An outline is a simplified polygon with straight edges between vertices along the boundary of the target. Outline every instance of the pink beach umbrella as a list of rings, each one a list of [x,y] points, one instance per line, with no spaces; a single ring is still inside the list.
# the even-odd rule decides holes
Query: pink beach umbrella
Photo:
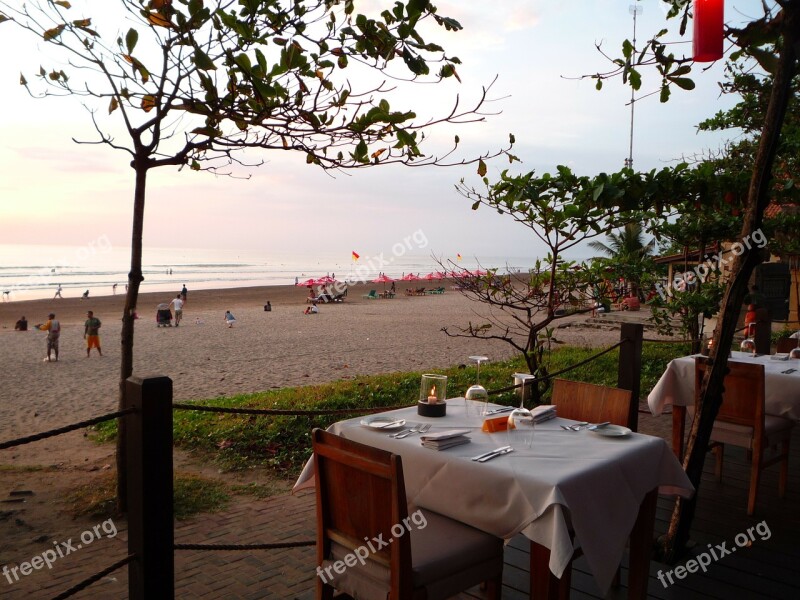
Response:
[[[392,282],[396,280],[382,273],[377,278],[372,280],[373,283],[383,283],[385,288],[387,282]]]
[[[437,271],[426,274],[422,279],[429,281],[431,281],[435,279],[439,280],[443,279],[446,275],[445,273]]]
[[[416,275],[412,274],[414,273],[410,273],[401,278],[402,281],[416,281],[422,279]]]
[[[301,287],[311,287],[316,284],[315,283],[315,279],[311,278],[307,280],[296,284],[294,285]]]

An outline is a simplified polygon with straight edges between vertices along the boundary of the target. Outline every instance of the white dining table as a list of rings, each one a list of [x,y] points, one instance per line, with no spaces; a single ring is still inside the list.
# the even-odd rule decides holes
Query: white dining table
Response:
[[[644,577],[637,594],[645,594],[655,505],[655,493],[691,497],[695,490],[666,442],[660,438],[633,433],[623,437],[606,437],[584,429],[578,432],[565,430],[560,426],[575,422],[557,418],[537,425],[530,449],[506,432],[487,433],[480,430],[484,418],[466,410],[464,399],[448,399],[446,416],[439,418],[420,417],[415,407],[382,413],[384,417],[431,425],[430,434],[451,429],[469,429],[470,443],[440,451],[421,446],[419,434],[400,439],[390,437],[389,432],[363,425],[361,417],[335,423],[328,430],[346,438],[396,453],[403,458],[406,491],[410,505],[431,510],[507,540],[520,533],[549,550],[549,571],[559,579],[569,565],[576,548],[581,547],[600,590],[607,592],[621,559],[635,524],[645,528],[639,535],[640,548],[631,548],[631,568]],[[510,443],[515,451],[481,464],[470,458]],[[307,463],[295,486],[296,490],[313,484],[313,459]],[[649,514],[639,514],[646,504]]]
[[[733,351],[729,361],[733,361],[763,365],[765,373],[765,410],[766,414],[800,421],[800,360],[795,359],[783,360],[773,360],[769,354],[753,357],[751,353]],[[666,406],[690,406],[694,404],[695,384],[695,374],[694,370],[695,358],[701,355],[691,355],[672,360],[659,380],[648,396],[648,405],[653,416],[660,416]],[[791,373],[784,373],[790,369],[797,369]]]
[[[666,406],[672,405],[672,446],[674,454],[681,460],[683,459],[687,408],[694,405],[695,387],[695,360],[699,355],[691,355],[671,360],[664,373],[648,396],[648,405],[653,416],[660,416]],[[750,353],[733,351],[729,361],[763,365],[765,380],[765,414],[800,421],[800,360],[795,359],[783,360],[775,360],[769,355],[754,356]]]

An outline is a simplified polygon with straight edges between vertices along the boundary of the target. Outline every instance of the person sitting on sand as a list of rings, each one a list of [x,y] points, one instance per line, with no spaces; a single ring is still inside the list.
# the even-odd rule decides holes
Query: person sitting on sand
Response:
[[[232,314],[229,310],[225,312],[224,320],[230,329],[236,321],[235,317]]]
[[[312,306],[306,308],[304,312],[305,315],[312,314],[318,314],[319,310],[316,303],[313,303]]]
[[[88,289],[83,293],[82,298],[83,299],[88,299],[89,297],[89,291]]]
[[[310,303],[316,299],[316,296],[313,289],[310,286],[308,295],[306,301],[308,303]]]
[[[27,331],[28,329],[28,323],[25,316],[23,316],[16,322],[15,326],[15,330],[18,331]]]

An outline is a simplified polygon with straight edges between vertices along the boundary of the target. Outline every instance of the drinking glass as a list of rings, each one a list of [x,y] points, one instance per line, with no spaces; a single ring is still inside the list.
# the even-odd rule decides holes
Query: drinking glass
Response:
[[[484,356],[470,356],[469,359],[475,361],[477,365],[476,374],[476,384],[472,385],[465,393],[465,410],[468,415],[471,411],[471,407],[478,407],[478,414],[482,416],[486,414],[489,397],[487,390],[481,385],[479,379],[481,362],[488,361],[488,357]]]
[[[531,448],[533,443],[535,424],[531,411],[525,408],[517,408],[511,412],[508,418],[507,431],[508,445],[515,449],[527,448]]]

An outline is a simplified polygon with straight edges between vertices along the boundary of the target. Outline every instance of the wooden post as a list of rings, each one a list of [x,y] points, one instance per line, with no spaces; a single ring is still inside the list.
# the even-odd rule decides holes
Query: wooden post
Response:
[[[136,557],[129,565],[129,592],[129,600],[174,599],[174,536],[173,513],[173,446],[172,423],[172,380],[164,376],[143,378],[132,376],[126,382],[128,404],[137,411],[128,416],[127,460],[128,470],[128,549]]]
[[[618,388],[631,391],[631,402],[629,410],[629,426],[634,431],[638,431],[638,415],[642,353],[643,325],[639,323],[625,323],[621,324],[620,340],[624,342],[620,345],[618,371]]]
[[[771,316],[769,310],[765,308],[758,308],[756,311],[756,318],[754,338],[755,348],[756,353],[768,356],[771,352],[771,333],[772,327]]]

